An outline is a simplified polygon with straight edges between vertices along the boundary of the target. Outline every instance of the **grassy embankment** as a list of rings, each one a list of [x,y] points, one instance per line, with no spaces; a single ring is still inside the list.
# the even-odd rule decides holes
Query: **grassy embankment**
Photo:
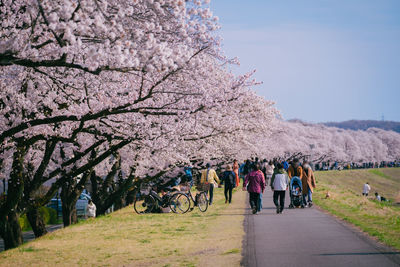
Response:
[[[222,189],[216,189],[215,202],[206,213],[202,213],[196,208],[193,212],[181,215],[177,214],[160,214],[136,215],[131,207],[120,210],[112,214],[81,222],[76,225],[56,231],[36,240],[27,243],[18,248],[0,253],[0,266],[74,266],[78,265],[91,266],[240,266],[241,256],[245,199],[245,193],[240,191],[234,193],[232,204],[226,206],[224,202]]]
[[[317,205],[338,217],[353,224],[362,230],[385,244],[400,250],[400,204],[396,204],[400,202],[400,168],[391,168],[389,169],[352,170],[340,171],[316,172],[317,188],[314,196],[314,200]],[[363,186],[365,182],[369,182],[371,189],[370,196],[364,197],[361,195]],[[374,194],[376,192],[390,200],[389,202],[376,202]],[[325,196],[328,190],[331,196],[327,200]]]

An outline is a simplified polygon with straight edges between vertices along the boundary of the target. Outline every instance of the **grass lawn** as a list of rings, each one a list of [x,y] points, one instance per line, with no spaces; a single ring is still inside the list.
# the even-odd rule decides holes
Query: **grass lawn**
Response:
[[[368,234],[375,237],[380,241],[396,249],[400,249],[400,205],[395,203],[400,202],[400,168],[392,168],[388,169],[352,170],[338,171],[316,172],[317,186],[313,199],[317,205],[342,219],[355,225]],[[361,196],[363,184],[368,181],[371,187],[370,196],[366,197]],[[383,203],[374,200],[376,191],[390,200],[390,202]],[[326,200],[325,196],[328,190],[331,197]]]
[[[224,204],[223,189],[215,189],[214,204],[203,214],[196,208],[193,212],[181,215],[177,214],[160,214],[138,215],[134,213],[133,207],[128,207],[112,214],[85,221],[64,229],[60,229],[41,238],[25,244],[18,248],[0,253],[0,266],[74,266],[78,265],[97,266],[240,266],[243,234],[243,225],[245,202],[245,192],[238,190],[234,193],[232,205]]]

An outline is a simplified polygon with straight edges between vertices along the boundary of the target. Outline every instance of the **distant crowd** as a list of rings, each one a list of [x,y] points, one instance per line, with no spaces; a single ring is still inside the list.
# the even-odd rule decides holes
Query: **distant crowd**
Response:
[[[400,167],[400,161],[396,160],[397,161],[390,161],[372,162],[354,163],[356,162],[348,163],[340,163],[336,161],[332,163],[332,162],[328,161],[324,161],[320,163],[316,163],[314,167],[314,169],[319,171],[326,170],[335,170],[352,169],[356,169],[377,168],[385,168],[396,167]]]

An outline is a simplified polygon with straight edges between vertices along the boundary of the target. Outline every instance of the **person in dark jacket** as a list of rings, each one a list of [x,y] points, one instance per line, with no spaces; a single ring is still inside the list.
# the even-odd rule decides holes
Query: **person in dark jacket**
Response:
[[[252,165],[250,160],[248,158],[248,161],[247,159],[243,168],[243,175],[245,176],[249,174],[252,170],[251,164]]]
[[[231,165],[227,165],[226,169],[223,174],[221,179],[224,186],[225,203],[231,203],[232,199],[232,191],[233,189],[236,185],[236,176],[232,169],[232,167]]]

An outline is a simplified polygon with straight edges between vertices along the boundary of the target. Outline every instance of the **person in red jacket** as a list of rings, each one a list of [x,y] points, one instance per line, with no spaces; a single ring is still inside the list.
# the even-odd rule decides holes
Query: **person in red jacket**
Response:
[[[247,176],[246,174],[245,180],[243,186],[243,190],[245,191],[247,186],[247,190],[249,193],[250,204],[252,211],[252,213],[255,214],[260,210],[259,206],[260,204],[259,202],[260,194],[264,192],[265,186],[265,178],[262,172],[260,171],[261,167],[259,164],[255,164],[257,165],[253,165],[252,170]]]

